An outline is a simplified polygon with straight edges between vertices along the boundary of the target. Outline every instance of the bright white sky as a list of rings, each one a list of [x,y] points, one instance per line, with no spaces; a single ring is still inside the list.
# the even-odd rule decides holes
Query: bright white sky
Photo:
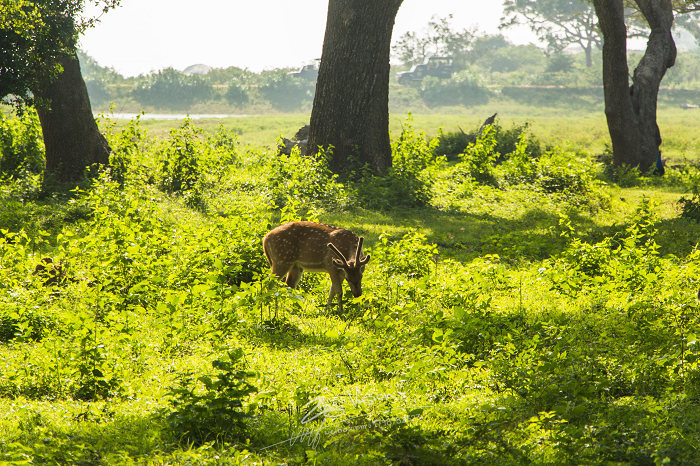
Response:
[[[122,6],[103,16],[100,24],[87,32],[81,41],[81,47],[101,65],[112,67],[125,76],[132,76],[169,67],[181,70],[190,65],[201,63],[218,68],[233,66],[258,71],[283,67],[298,67],[320,57],[325,29],[328,0],[122,0]],[[434,14],[442,18],[453,13],[452,28],[458,30],[477,26],[481,32],[497,33],[502,13],[501,0],[405,0],[398,13],[393,33],[394,40],[408,31],[422,31]],[[505,35],[516,44],[535,42],[536,38],[526,27],[519,30],[506,31]]]

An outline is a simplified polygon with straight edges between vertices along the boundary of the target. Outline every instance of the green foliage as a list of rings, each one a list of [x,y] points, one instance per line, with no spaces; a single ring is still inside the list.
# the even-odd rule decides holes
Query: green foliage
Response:
[[[468,107],[489,103],[490,92],[481,82],[479,77],[468,71],[463,71],[458,73],[448,80],[444,80],[434,77],[429,76],[423,79],[421,83],[421,97],[428,106],[447,106],[462,105]]]
[[[546,192],[562,192],[581,195],[592,193],[594,186],[593,178],[595,167],[590,161],[585,158],[585,154],[575,154],[567,153],[558,148],[547,152],[537,160],[537,184]]]
[[[173,411],[165,417],[169,427],[178,440],[187,444],[200,445],[204,443],[214,441],[223,443],[245,438],[246,432],[245,420],[251,417],[255,405],[243,405],[249,395],[258,391],[248,380],[256,373],[240,369],[244,352],[239,349],[228,353],[226,358],[214,360],[212,365],[216,372],[213,377],[206,375],[197,377],[195,382],[191,373],[180,379],[178,387],[172,389],[169,395],[173,397],[172,403]],[[196,381],[203,385],[203,392],[197,386]]]
[[[397,241],[391,241],[388,236],[381,236],[378,243],[367,253],[371,253],[374,261],[379,264],[380,272],[389,277],[395,277],[400,274],[410,278],[422,278],[430,275],[432,266],[434,269],[438,253],[437,245],[427,243],[425,235],[414,232],[404,235],[402,239]]]
[[[143,113],[130,120],[117,134],[115,131],[116,122],[102,114],[98,120],[104,118],[106,128],[105,136],[109,143],[111,150],[109,164],[110,178],[123,187],[129,174],[134,172],[133,167],[139,159],[141,154],[145,150],[148,140],[148,132],[141,127],[141,116]]]
[[[543,65],[544,59],[544,55],[540,49],[534,45],[528,45],[515,46],[500,48],[490,54],[485,55],[479,60],[479,64],[493,73],[507,73],[517,71],[526,67],[535,69]]]
[[[496,145],[496,150],[501,156],[501,160],[509,154],[516,152],[517,147],[521,144],[521,139],[526,136],[527,142],[525,146],[525,154],[532,159],[538,159],[543,153],[542,145],[538,139],[531,131],[529,122],[519,125],[514,124],[508,129],[503,128],[497,120],[494,125],[495,138],[497,142]]]
[[[171,130],[171,140],[163,154],[159,174],[159,186],[164,192],[182,195],[185,199],[186,204],[192,207],[203,207],[204,205],[201,195],[201,143],[198,136],[202,132],[195,127],[190,119],[186,118],[178,129]]]
[[[197,102],[206,101],[212,97],[212,85],[204,78],[198,75],[189,76],[172,68],[167,68],[148,76],[131,91],[133,98],[145,105],[161,108],[179,109],[186,108]]]
[[[312,206],[325,208],[331,210],[342,209],[346,206],[348,201],[344,186],[337,181],[337,176],[330,171],[325,153],[321,152],[314,158],[301,156],[296,149],[288,156],[281,154],[277,157],[270,159],[265,169],[272,202],[277,206],[281,207],[286,206],[290,199],[299,202],[308,203]]]
[[[309,85],[305,80],[288,75],[284,69],[268,75],[258,89],[262,96],[266,99],[276,108],[285,111],[290,111],[299,109],[304,102],[308,102],[313,100],[313,94],[315,87]]]
[[[226,100],[230,103],[237,106],[243,106],[249,102],[249,92],[247,86],[239,80],[234,80],[230,82],[229,81],[225,96]]]
[[[27,174],[42,174],[45,164],[43,138],[38,117],[35,111],[29,110],[14,118],[7,118],[0,114],[0,180],[6,180],[11,177],[23,177]]]
[[[525,147],[527,155],[532,158],[538,158],[542,153],[542,145],[539,141],[536,136],[532,134],[529,122],[522,125],[514,125],[508,129],[503,128],[498,119],[491,125],[495,144],[494,150],[498,153],[498,160],[504,160],[507,155],[515,152],[521,138],[526,134],[527,140]],[[445,155],[449,161],[458,161],[460,155],[464,153],[469,145],[475,143],[478,135],[478,130],[468,134],[461,130],[458,132],[445,132],[440,128],[436,137],[438,141],[435,150],[435,155]]]
[[[698,221],[700,221],[700,194],[696,185],[695,187],[694,185],[692,197],[688,198],[683,196],[678,200],[678,204],[681,210],[681,217]]]
[[[459,155],[463,153],[469,144],[476,141],[476,134],[468,134],[461,130],[458,132],[445,132],[441,126],[436,137],[437,142],[435,148],[435,154],[441,156],[445,156],[448,161],[455,161],[459,160]]]
[[[461,31],[453,30],[450,22],[452,14],[445,18],[432,17],[420,35],[415,32],[408,32],[401,36],[392,47],[392,53],[398,60],[408,67],[425,62],[430,56],[448,56],[452,57],[458,70],[462,69],[468,59],[474,38],[476,32],[465,29]]]
[[[497,143],[495,137],[495,132],[493,127],[490,125],[483,128],[481,135],[474,142],[469,145],[461,156],[462,161],[460,165],[471,178],[480,183],[492,185],[498,185],[495,170],[495,163],[499,156],[496,150]]]
[[[392,142],[392,165],[385,176],[381,177],[374,175],[368,170],[364,170],[355,182],[357,195],[360,203],[363,207],[384,209],[392,206],[419,207],[427,206],[432,198],[433,177],[430,171],[441,163],[441,159],[434,156],[436,141],[427,142],[424,133],[416,134],[412,125],[412,116],[409,112],[407,120],[403,126],[401,135]]]
[[[574,68],[574,60],[572,56],[568,54],[562,53],[557,53],[550,56],[547,61],[546,71],[550,73],[569,72]]]
[[[3,414],[0,462],[47,464],[296,464],[371,465],[405,461],[424,464],[568,465],[698,463],[700,354],[698,222],[681,219],[670,206],[698,179],[696,168],[668,169],[669,177],[634,189],[595,183],[590,176],[597,167],[588,153],[554,149],[530,156],[534,137],[526,130],[513,135],[511,149],[500,153],[494,127],[469,150],[480,151],[499,188],[472,180],[468,160],[448,166],[435,156],[435,146],[408,123],[393,144],[398,167],[393,187],[427,179],[429,208],[409,209],[379,181],[351,179],[346,189],[319,160],[242,146],[234,132],[220,127],[204,135],[186,121],[166,139],[149,138],[138,119],[119,127],[105,120],[105,133],[117,156],[126,158],[121,179],[107,170],[83,191],[47,196],[33,195],[31,177],[0,183],[0,410]],[[307,273],[294,291],[271,275],[260,240],[276,223],[307,218],[345,227],[365,237],[365,251],[373,256],[364,273],[362,297],[352,298],[344,284],[346,313],[342,317],[325,309],[330,284],[326,273]],[[207,212],[193,212],[181,199],[157,188],[166,153],[170,174],[180,147],[196,160],[196,187],[208,201]],[[376,211],[357,200],[367,188],[392,201],[374,200]],[[600,192],[614,200],[597,210],[590,207]],[[55,266],[34,273],[49,257]],[[183,168],[178,175],[185,187],[189,172]]]
[[[75,1],[58,2],[38,2],[20,1],[4,2],[0,8],[0,24],[4,33],[0,38],[0,46],[4,52],[1,59],[0,67],[3,71],[0,81],[0,98],[11,94],[15,96],[15,101],[19,106],[25,102],[33,104],[32,90],[54,78],[62,71],[59,60],[72,51],[75,43],[76,29],[74,21],[82,8],[82,1]]]

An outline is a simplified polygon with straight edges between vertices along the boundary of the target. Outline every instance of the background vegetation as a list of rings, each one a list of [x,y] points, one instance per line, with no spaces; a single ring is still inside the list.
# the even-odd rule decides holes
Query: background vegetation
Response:
[[[451,79],[445,81],[430,77],[409,86],[399,85],[394,77],[397,72],[408,69],[406,65],[393,67],[390,88],[390,108],[392,112],[445,113],[446,106],[462,109],[487,104],[521,105],[590,111],[601,111],[603,107],[602,70],[599,53],[595,54],[593,66],[587,68],[583,54],[558,53],[548,55],[535,45],[519,46],[511,44],[500,36],[484,36],[475,39],[461,66]],[[314,83],[286,74],[293,69],[278,69],[257,73],[237,68],[215,69],[204,75],[188,76],[174,69],[161,70],[145,76],[124,78],[113,70],[101,67],[82,52],[80,58],[94,110],[106,110],[114,103],[117,112],[169,112],[249,114],[310,111],[314,92]],[[663,81],[659,104],[661,108],[676,107],[682,104],[700,104],[700,48],[680,53],[675,66],[670,69]],[[630,64],[636,63],[642,56],[634,51],[630,53]]]

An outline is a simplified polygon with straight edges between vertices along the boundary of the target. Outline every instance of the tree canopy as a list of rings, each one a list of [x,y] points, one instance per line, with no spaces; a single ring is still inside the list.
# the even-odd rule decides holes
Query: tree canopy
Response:
[[[592,66],[591,54],[594,47],[600,48],[602,40],[595,11],[589,3],[578,0],[505,0],[504,5],[504,16],[501,20],[501,28],[506,28],[521,24],[521,20],[525,20],[532,31],[542,40],[547,43],[549,51],[558,52],[571,45],[578,45],[586,52],[587,66]]]
[[[87,28],[93,25],[99,19],[82,16],[86,2],[82,0],[4,0],[0,5],[0,26],[5,34],[0,35],[0,48],[3,52],[0,56],[0,96],[14,95],[16,104],[33,103],[33,95],[37,89],[56,79],[62,70],[61,59],[75,52],[78,35]],[[91,3],[102,7],[103,12],[116,7],[120,0],[90,0]]]
[[[392,47],[393,56],[407,66],[423,63],[426,59],[432,56],[450,56],[454,59],[455,65],[459,68],[463,66],[471,49],[476,35],[476,31],[466,29],[459,31],[453,30],[450,22],[452,14],[445,18],[433,16],[422,34],[414,32],[407,32],[400,37]]]

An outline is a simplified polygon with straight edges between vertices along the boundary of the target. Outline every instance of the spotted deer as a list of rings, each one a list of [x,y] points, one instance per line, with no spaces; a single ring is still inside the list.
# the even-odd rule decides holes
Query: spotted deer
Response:
[[[369,255],[363,256],[362,249],[364,238],[360,237],[348,230],[320,223],[303,221],[284,224],[267,233],[263,240],[263,249],[274,274],[280,279],[286,276],[286,284],[292,288],[296,287],[304,271],[315,272],[326,272],[330,275],[331,283],[327,307],[331,305],[334,296],[339,295],[339,310],[343,310],[342,288],[343,280],[347,281],[353,296],[357,297],[361,296],[361,282],[364,269],[370,259]]]

